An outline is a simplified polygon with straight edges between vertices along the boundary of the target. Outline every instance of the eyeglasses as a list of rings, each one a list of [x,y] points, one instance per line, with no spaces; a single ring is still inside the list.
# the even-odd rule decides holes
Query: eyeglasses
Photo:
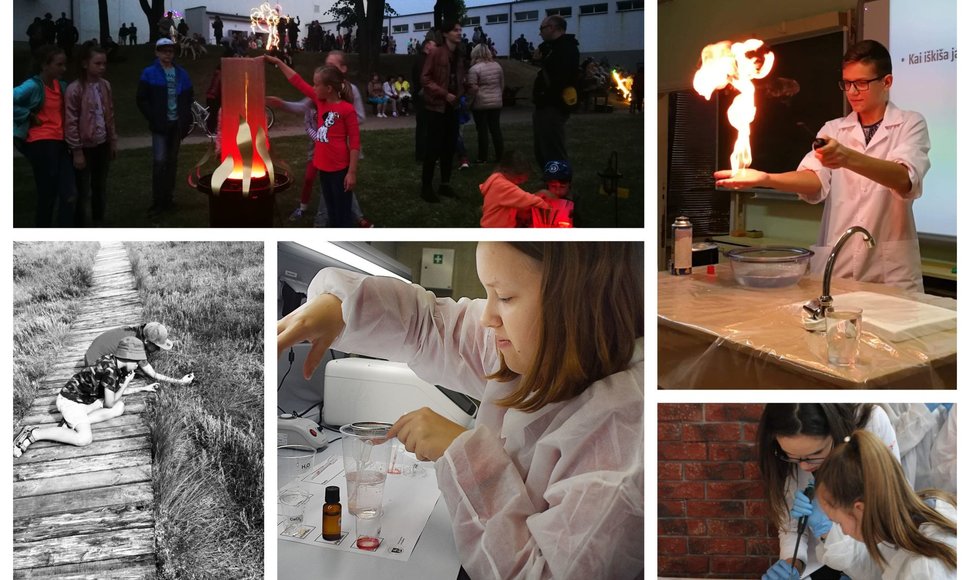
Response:
[[[804,463],[812,465],[819,465],[823,463],[827,457],[818,458],[804,457],[798,458],[789,456],[779,449],[775,449],[774,453],[776,457],[782,461],[789,463],[796,464]]]
[[[551,28],[553,26],[550,24],[540,25],[539,30],[541,31],[547,28]]]
[[[883,75],[883,76],[867,79],[851,81],[841,80],[837,82],[841,91],[847,91],[850,87],[859,92],[864,92],[869,90],[869,83],[876,81],[880,81],[888,75]]]

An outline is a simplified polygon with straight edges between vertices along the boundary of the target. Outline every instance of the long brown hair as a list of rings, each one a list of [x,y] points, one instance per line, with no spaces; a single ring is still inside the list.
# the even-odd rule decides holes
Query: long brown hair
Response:
[[[542,269],[541,293],[543,297],[539,325],[539,344],[536,357],[515,391],[497,404],[533,413],[547,404],[569,400],[580,394],[591,384],[628,367],[638,338],[644,334],[643,245],[632,242],[509,242],[515,249],[540,262]],[[488,378],[508,382],[519,376],[501,360],[501,368]]]
[[[857,430],[849,437],[849,441],[832,452],[815,474],[816,486],[834,507],[850,511],[855,502],[863,502],[862,520],[860,527],[864,542],[871,557],[884,569],[888,563],[878,549],[879,542],[889,542],[901,549],[927,557],[940,559],[951,569],[956,569],[957,557],[954,547],[928,537],[918,528],[923,523],[935,524],[945,531],[956,535],[956,524],[925,504],[923,499],[929,497],[939,498],[955,506],[957,501],[948,493],[938,490],[925,490],[917,494],[910,486],[899,463],[879,438],[865,430]]]
[[[759,465],[768,495],[768,516],[776,527],[780,527],[789,519],[786,497],[786,483],[789,477],[794,477],[798,468],[797,464],[785,462],[777,456],[781,451],[777,443],[777,436],[789,437],[802,435],[812,437],[832,437],[834,449],[853,431],[864,427],[869,421],[873,408],[873,404],[845,404],[803,403],[799,404],[766,404],[759,423],[757,438],[759,445]]]

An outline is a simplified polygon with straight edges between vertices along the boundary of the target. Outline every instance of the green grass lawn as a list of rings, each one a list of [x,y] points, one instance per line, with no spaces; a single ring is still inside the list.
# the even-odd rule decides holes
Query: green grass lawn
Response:
[[[36,394],[34,381],[46,375],[51,364],[55,362],[64,340],[68,336],[77,306],[91,286],[94,260],[100,244],[94,242],[15,242],[13,253],[13,360],[14,424],[24,417]]]
[[[643,117],[616,113],[573,115],[567,125],[567,141],[575,172],[573,191],[576,197],[576,225],[582,227],[615,227],[617,213],[619,227],[643,227],[644,147]],[[491,170],[489,166],[474,166],[468,170],[454,173],[452,184],[460,196],[457,200],[445,199],[439,204],[428,204],[419,198],[420,166],[414,161],[413,132],[409,129],[364,131],[361,135],[365,159],[361,161],[356,192],[365,216],[379,227],[478,227],[482,200],[478,185],[486,179]],[[179,207],[178,211],[153,220],[145,213],[151,202],[151,148],[123,150],[110,168],[107,219],[112,227],[203,227],[208,225],[208,198],[187,185],[186,177],[205,152],[204,145],[186,145],[181,151],[175,200]],[[312,219],[295,225],[287,220],[288,214],[298,203],[306,155],[306,137],[275,138],[271,136],[273,157],[288,163],[298,183],[277,196],[276,226],[310,226]],[[23,158],[14,159],[14,223],[16,227],[33,227],[35,190],[31,168]],[[605,169],[610,151],[619,152],[620,186],[629,190],[629,196],[623,200],[599,195],[600,179],[596,173]],[[532,159],[531,122],[504,123],[503,130],[507,149],[516,149]],[[464,139],[472,156],[478,150],[474,124],[464,128]],[[531,192],[543,187],[536,173],[524,187]],[[319,201],[318,186],[312,200],[314,209]],[[216,167],[211,160],[205,171],[210,172]]]
[[[163,386],[149,416],[155,459],[154,483],[158,556],[163,578],[263,578],[263,544],[263,416],[264,394],[263,355],[263,244],[240,242],[192,242],[188,243],[127,243],[146,319],[163,321],[177,343],[168,353],[158,353],[156,368],[166,375],[179,377],[193,371],[196,381],[188,387]]]

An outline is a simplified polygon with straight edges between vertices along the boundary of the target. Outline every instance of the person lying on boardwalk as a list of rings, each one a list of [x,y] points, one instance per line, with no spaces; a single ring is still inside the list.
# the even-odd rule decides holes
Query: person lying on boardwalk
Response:
[[[138,338],[131,336],[122,339],[113,354],[106,354],[98,359],[95,364],[85,367],[69,379],[56,398],[56,407],[63,417],[63,423],[57,427],[43,428],[25,426],[14,440],[14,457],[20,457],[32,443],[44,440],[54,441],[77,446],[88,446],[93,440],[91,425],[121,416],[125,407],[122,399],[125,394],[141,392],[155,392],[158,383],[140,387],[128,387],[142,362],[147,364],[145,348]],[[176,382],[187,385],[193,378],[191,374]]]
[[[130,336],[137,338],[142,342],[146,354],[150,355],[161,350],[169,351],[173,346],[173,342],[169,338],[168,329],[156,320],[142,325],[133,325],[116,328],[105,332],[96,338],[89,347],[85,355],[85,366],[93,365],[106,354],[114,354],[116,349],[123,338]],[[181,379],[173,378],[157,372],[147,361],[147,356],[138,361],[138,370],[151,380],[186,385],[192,382],[194,375],[190,373]]]

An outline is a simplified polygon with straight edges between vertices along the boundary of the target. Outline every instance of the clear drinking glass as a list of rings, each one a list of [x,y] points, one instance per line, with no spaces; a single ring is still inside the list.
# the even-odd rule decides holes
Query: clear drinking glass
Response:
[[[348,496],[348,511],[357,518],[358,532],[357,545],[362,549],[376,549],[379,543],[380,518],[382,514],[382,500],[393,440],[387,440],[387,433],[391,427],[390,423],[370,422],[358,422],[341,427],[343,454]]]
[[[851,366],[856,364],[859,350],[859,346],[862,329],[862,309],[842,309],[840,310],[831,310],[826,313],[826,336],[828,351],[828,359],[831,364],[841,366]]]

